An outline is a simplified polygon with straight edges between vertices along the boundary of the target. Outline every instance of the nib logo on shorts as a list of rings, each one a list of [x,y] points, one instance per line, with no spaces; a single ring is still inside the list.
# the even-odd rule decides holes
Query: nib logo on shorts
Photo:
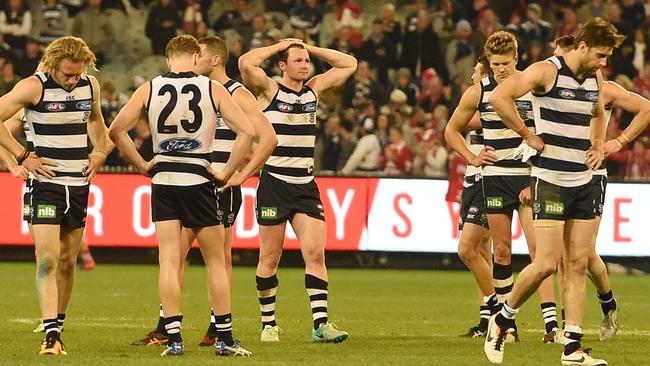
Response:
[[[36,217],[39,218],[55,218],[56,216],[56,206],[54,205],[38,205],[37,208],[37,213]]]
[[[501,197],[488,196],[486,202],[487,200],[487,207],[490,208],[502,208],[503,206],[503,198]]]
[[[261,207],[260,215],[262,219],[276,219],[277,217],[277,207]]]
[[[555,215],[563,215],[564,211],[564,206],[562,202],[556,201],[544,201],[544,212]]]
[[[23,207],[23,215],[25,216],[29,216],[31,214],[30,205],[28,204],[24,204]]]

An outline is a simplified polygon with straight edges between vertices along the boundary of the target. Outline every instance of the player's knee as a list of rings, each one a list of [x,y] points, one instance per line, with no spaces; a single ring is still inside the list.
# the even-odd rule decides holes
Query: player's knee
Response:
[[[53,255],[49,253],[40,253],[39,254],[37,250],[37,277],[41,278],[46,277],[53,273],[56,269],[58,264],[58,259]]]
[[[572,258],[572,259],[568,261],[567,266],[568,264],[568,270],[571,270],[572,272],[580,274],[580,273],[584,274],[586,271],[588,266],[588,262],[589,262],[587,257],[579,257],[577,258]]]
[[[312,249],[314,250],[309,250],[303,251],[303,258],[307,265],[320,265],[325,263],[325,259],[324,252],[322,249]]]
[[[59,259],[58,268],[59,273],[64,275],[68,275],[74,272],[76,262],[76,258],[75,258],[71,256],[63,256]]]
[[[475,249],[470,246],[466,245],[462,245],[462,242],[459,247],[458,254],[460,259],[467,265],[475,260],[476,260],[479,255],[479,254]]]
[[[260,262],[264,267],[271,268],[276,268],[279,264],[281,256],[281,251],[276,251],[278,252],[266,253],[264,255],[260,255]]]
[[[511,257],[511,249],[509,243],[503,242],[498,243],[495,240],[494,245],[494,259],[496,263],[510,263]]]

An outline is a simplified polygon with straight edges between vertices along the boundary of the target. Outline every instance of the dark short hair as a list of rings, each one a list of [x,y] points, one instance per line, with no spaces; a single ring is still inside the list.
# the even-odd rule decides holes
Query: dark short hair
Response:
[[[221,57],[223,63],[225,64],[229,57],[229,52],[225,42],[222,38],[215,36],[208,36],[202,38],[198,40],[199,44],[205,45],[207,50],[208,50],[213,54]]]
[[[278,54],[278,61],[280,62],[284,62],[286,63],[288,58],[289,52],[289,50],[293,48],[302,49],[306,49],[304,45],[300,43],[294,43],[290,45],[285,49]]]
[[[623,35],[619,34],[615,26],[608,21],[600,17],[589,19],[577,32],[574,41],[574,48],[577,48],[580,42],[584,42],[589,47],[599,47],[616,48],[620,46],[626,37]]]

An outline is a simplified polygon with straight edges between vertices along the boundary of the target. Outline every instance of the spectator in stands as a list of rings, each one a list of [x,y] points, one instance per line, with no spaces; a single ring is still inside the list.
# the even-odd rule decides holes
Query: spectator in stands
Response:
[[[145,27],[145,34],[151,41],[152,50],[154,55],[165,55],[165,48],[168,42],[175,36],[177,31],[180,27],[180,19],[179,12],[172,0],[158,0],[151,8],[148,15]]]
[[[363,25],[363,15],[361,6],[354,0],[336,0],[337,7],[336,22],[336,27],[337,29],[344,26],[350,27],[351,33],[351,41],[355,47],[360,48],[362,43],[362,38],[361,29]]]
[[[377,104],[383,103],[384,95],[382,86],[375,80],[371,76],[368,61],[359,61],[355,74],[347,81],[342,94],[341,100],[342,104],[345,108],[350,107],[357,106],[364,102],[371,102]]]
[[[1,32],[0,34],[0,58],[6,60],[13,60],[17,57],[16,56],[11,46],[4,42],[4,36]]]
[[[19,82],[21,78],[15,74],[14,65],[12,62],[5,62],[2,66],[2,76],[0,79],[0,95],[3,95],[7,93],[12,90],[15,85]]]
[[[470,84],[475,63],[476,55],[475,47],[471,42],[472,31],[471,24],[465,20],[461,20],[456,27],[456,36],[448,45],[446,53],[446,62],[447,70],[451,78],[460,77],[461,83]]]
[[[238,61],[239,57],[243,54],[244,50],[243,40],[239,37],[236,37],[228,48],[229,48],[229,58],[226,67],[226,74],[230,76],[233,79],[237,80],[241,80],[241,76],[238,65]]]
[[[402,28],[400,22],[396,18],[396,13],[395,6],[390,3],[386,3],[381,7],[380,17],[383,23],[383,30],[386,37],[387,37],[396,45],[400,44],[402,40]]]
[[[79,12],[82,8],[84,1],[82,0],[61,0],[61,2],[66,8],[70,17],[75,17]]]
[[[646,19],[646,10],[644,6],[643,1],[633,0],[623,0],[620,2],[622,13],[622,17],[629,25],[633,29],[637,29]]]
[[[416,0],[414,6],[415,6],[415,10],[407,15],[405,27],[406,27],[406,32],[415,32],[418,27],[418,20],[420,12],[428,13],[428,4],[427,0]]]
[[[432,28],[434,32],[438,37],[442,50],[446,50],[448,43],[455,37],[456,29],[456,24],[460,19],[458,8],[458,6],[453,0],[442,0],[439,4],[438,10],[432,14]],[[411,18],[410,22],[415,21],[411,27],[409,27],[409,31],[415,31],[417,28],[417,15],[413,18]]]
[[[320,5],[317,0],[305,0],[302,4],[298,5],[292,9],[290,19],[291,25],[295,28],[304,29],[316,46],[320,45],[320,36],[321,24],[323,20],[324,12],[323,6]]]
[[[252,19],[252,32],[248,35],[248,38],[244,38],[245,42],[249,49],[253,49],[261,47],[262,43],[262,39],[265,35],[267,31],[267,21],[264,15],[260,14],[255,14]]]
[[[336,50],[353,56],[358,57],[359,51],[357,47],[355,47],[351,40],[351,28],[348,26],[342,26],[336,30],[334,37],[328,48]]]
[[[432,134],[429,138],[418,143],[416,149],[416,156],[414,157],[413,168],[413,176],[423,176],[437,178],[443,178],[447,176],[447,163],[448,155],[447,151],[436,134]]]
[[[535,41],[531,42],[528,50],[527,50],[521,54],[519,60],[517,69],[522,70],[536,62],[544,60],[548,56],[543,53],[543,49],[542,45],[539,41],[535,40]]]
[[[412,168],[413,154],[411,149],[404,141],[402,129],[396,126],[390,127],[390,144],[384,149],[384,153],[379,165],[385,175],[392,176],[402,176],[410,174]]]
[[[343,168],[355,149],[357,143],[355,133],[356,129],[355,125],[349,122],[350,121],[343,120],[340,125],[339,136],[340,137],[339,146],[340,146],[336,168],[336,171],[340,171]]]
[[[128,102],[129,98],[127,95],[119,92],[111,81],[105,81],[101,88],[101,109],[105,124],[110,126],[114,118],[124,105]]]
[[[248,9],[248,0],[234,0],[234,5],[233,9],[224,12],[213,25],[214,30],[219,33],[228,29],[233,29],[242,35],[250,32],[253,13]]]
[[[115,37],[115,31],[108,14],[101,9],[101,0],[88,0],[88,4],[87,8],[79,13],[74,20],[72,30],[72,34],[77,37],[82,38],[94,53],[97,59],[97,66],[99,67],[105,63],[106,59],[106,54]]]
[[[325,128],[325,135],[323,140],[324,146],[322,169],[326,171],[336,172],[337,170],[338,159],[341,147],[340,141],[341,120],[339,114],[333,114],[328,119]]]
[[[417,105],[417,100],[420,90],[415,83],[412,82],[412,76],[410,70],[406,68],[400,68],[397,72],[396,88],[404,93],[407,97],[407,101],[408,105],[413,106]]]
[[[418,13],[416,28],[412,32],[410,26],[404,36],[400,65],[409,69],[414,77],[419,78],[423,70],[433,67],[439,74],[446,75],[446,70],[443,70],[443,60],[440,56],[441,49],[438,38],[431,26],[428,13],[423,10]]]
[[[624,179],[630,181],[646,181],[650,180],[650,152],[648,149],[648,137],[642,137],[635,140],[632,149],[628,151],[625,175]]]
[[[579,22],[583,23],[594,17],[605,17],[607,14],[607,2],[604,0],[589,0],[591,1],[586,1],[579,7],[578,12],[578,18]]]
[[[432,113],[438,105],[444,105],[450,103],[445,93],[445,89],[439,76],[438,75],[428,76],[433,73],[429,71],[423,76],[423,87],[419,99],[419,106],[429,113]]]
[[[17,63],[16,72],[22,79],[31,75],[35,72],[40,61],[42,56],[42,54],[39,43],[35,39],[29,38],[26,44],[25,49],[24,55],[18,59]]]
[[[400,113],[403,113],[407,104],[408,98],[406,94],[402,91],[398,89],[394,89],[390,94],[388,100],[388,107],[391,114],[396,115]]]
[[[384,88],[388,83],[388,75],[389,69],[395,68],[397,61],[397,53],[396,46],[389,38],[384,35],[383,28],[383,21],[377,17],[373,22],[370,36],[364,41],[359,53],[359,57],[369,63],[371,68],[375,69],[377,73],[377,80],[381,83]]]
[[[374,127],[373,123],[371,121],[367,121],[359,128],[360,138],[351,155],[347,160],[340,172],[341,174],[346,175],[360,174],[378,172],[379,168],[379,161],[382,149],[378,137],[373,133]]]
[[[633,66],[636,71],[636,75],[643,73],[644,66],[646,59],[646,50],[648,50],[646,43],[646,33],[640,28],[635,31],[634,51]]]
[[[611,65],[611,70],[613,75],[624,74],[633,79],[635,75],[635,70],[632,64],[632,61],[634,57],[634,37],[630,37],[628,36],[620,47],[614,49],[612,55],[608,60],[608,65]],[[629,35],[633,35],[633,28],[622,16],[623,12],[620,3],[616,2],[612,2],[609,6],[608,13],[609,20],[616,28],[620,34]]]
[[[182,12],[182,29],[184,33],[189,34],[196,36],[197,34],[197,28],[200,23],[205,23],[207,20],[204,15],[204,10],[200,1],[198,0],[186,0],[186,5]]]
[[[527,20],[521,25],[519,34],[520,38],[520,47],[524,49],[528,48],[533,40],[538,40],[544,47],[548,47],[549,42],[551,42],[552,33],[551,24],[541,19],[542,13],[541,6],[536,3],[530,3],[527,7]]]
[[[68,10],[57,0],[46,0],[42,6],[42,11],[43,21],[40,25],[40,35],[39,42],[43,44],[48,44],[54,40],[65,35],[66,33],[66,27],[68,23]]]
[[[28,35],[30,34],[32,26],[32,16],[23,0],[7,0],[4,7],[0,13],[0,32],[3,33],[5,42],[13,48],[16,53],[20,55],[24,50]]]
[[[578,20],[576,9],[570,6],[566,6],[562,8],[562,16],[561,23],[558,27],[554,39],[564,36],[569,35],[573,35],[582,25]]]
[[[388,144],[389,146],[390,140],[390,127],[394,125],[389,114],[381,112],[377,117],[376,122],[377,129],[375,134],[379,141],[381,148],[382,153]]]
[[[368,123],[372,123],[374,126],[376,115],[376,106],[371,102],[367,101],[360,104],[355,111],[357,113],[355,126],[362,126]]]

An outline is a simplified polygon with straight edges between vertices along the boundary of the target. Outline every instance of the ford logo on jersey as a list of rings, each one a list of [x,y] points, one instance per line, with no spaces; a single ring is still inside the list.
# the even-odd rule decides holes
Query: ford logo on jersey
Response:
[[[590,101],[596,102],[598,99],[598,92],[589,92],[585,94],[585,97]]]
[[[517,109],[519,110],[528,111],[532,111],[532,103],[531,101],[519,100],[515,100],[515,104]]]
[[[311,102],[302,106],[302,110],[306,112],[312,112],[316,111],[316,108],[317,106],[315,102]]]
[[[290,112],[293,110],[293,106],[289,104],[280,102],[277,106],[278,109],[283,112]]]
[[[55,103],[51,103],[45,104],[45,108],[47,111],[54,112],[59,112],[65,110],[65,104],[63,103],[53,102]]]
[[[77,109],[82,110],[91,110],[92,108],[92,102],[88,100],[89,101],[81,101],[76,103],[75,105]]]
[[[559,92],[559,96],[566,99],[572,99],[576,97],[575,92],[571,91],[573,90],[565,89],[561,89]]]
[[[160,149],[164,152],[177,151],[190,151],[195,150],[201,147],[202,145],[200,141],[188,138],[172,138],[162,141],[159,145]]]

